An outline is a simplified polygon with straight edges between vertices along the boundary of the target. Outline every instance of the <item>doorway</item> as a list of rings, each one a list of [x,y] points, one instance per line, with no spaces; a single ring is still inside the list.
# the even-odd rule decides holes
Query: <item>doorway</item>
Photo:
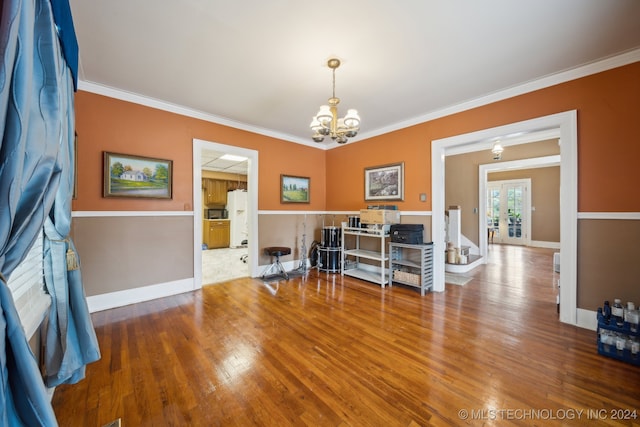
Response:
[[[444,292],[446,236],[445,238],[444,162],[447,155],[473,151],[490,150],[496,138],[513,137],[523,143],[541,140],[535,133],[546,133],[560,139],[561,151],[561,183],[560,192],[561,196],[560,223],[561,240],[560,261],[563,271],[562,285],[560,289],[560,321],[576,326],[578,320],[577,299],[577,179],[578,175],[577,154],[577,112],[574,110],[470,133],[432,141],[431,148],[432,182],[432,223],[431,232],[434,245],[434,291]],[[481,250],[487,246],[487,232],[481,232],[479,236]],[[486,200],[486,186],[480,189],[481,199]],[[482,231],[486,226],[486,218],[481,215]],[[486,212],[486,206],[480,206],[480,212]]]
[[[202,186],[202,172],[201,168],[203,151],[219,151],[247,158],[247,188],[248,186],[246,205],[247,242],[246,253],[246,260],[250,277],[257,277],[258,247],[257,241],[258,231],[258,178],[258,152],[254,150],[207,141],[197,139],[193,139],[193,206],[194,213],[193,217],[194,241],[193,251],[194,267],[194,289],[201,288],[203,283],[203,249],[202,244],[203,228],[202,213],[204,209],[201,190]]]
[[[519,245],[528,245],[530,241],[530,216],[531,196],[530,191],[531,179],[518,179],[520,180],[496,181],[490,181],[487,185],[487,216],[488,238],[491,243]]]

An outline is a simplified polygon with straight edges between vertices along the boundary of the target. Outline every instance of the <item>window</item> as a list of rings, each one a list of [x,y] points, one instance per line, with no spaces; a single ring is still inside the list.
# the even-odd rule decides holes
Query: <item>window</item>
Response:
[[[12,293],[17,310],[28,340],[37,330],[45,316],[51,303],[50,297],[46,292],[44,288],[43,245],[43,233],[41,232],[29,252],[27,256],[22,262],[12,273],[8,280],[8,286]]]

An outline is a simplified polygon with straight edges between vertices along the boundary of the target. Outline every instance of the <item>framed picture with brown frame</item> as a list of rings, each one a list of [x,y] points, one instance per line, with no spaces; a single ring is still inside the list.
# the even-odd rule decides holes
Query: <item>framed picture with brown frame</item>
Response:
[[[310,203],[310,177],[305,177],[286,175],[281,175],[281,203]]]
[[[104,169],[103,178],[104,184],[103,197],[119,197],[172,199],[172,161],[154,158],[133,155],[104,152]]]
[[[404,162],[365,168],[364,172],[365,186],[365,201],[388,200],[398,200],[402,201],[404,198]]]

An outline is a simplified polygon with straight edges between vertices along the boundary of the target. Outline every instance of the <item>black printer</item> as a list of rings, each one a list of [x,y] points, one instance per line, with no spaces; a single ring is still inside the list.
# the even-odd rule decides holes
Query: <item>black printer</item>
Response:
[[[424,224],[392,224],[390,227],[390,231],[391,241],[395,243],[415,244],[422,245],[423,243],[423,238]]]

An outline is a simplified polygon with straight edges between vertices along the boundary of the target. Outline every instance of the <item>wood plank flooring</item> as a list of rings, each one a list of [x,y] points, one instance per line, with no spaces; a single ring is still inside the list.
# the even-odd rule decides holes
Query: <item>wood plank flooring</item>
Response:
[[[464,286],[447,285],[445,293],[431,293],[421,298],[418,290],[396,285],[382,289],[376,284],[312,270],[307,277],[278,282],[272,289],[255,279],[239,279],[207,287],[195,292],[92,314],[103,358],[87,367],[87,378],[76,385],[58,386],[52,401],[61,426],[101,426],[121,417],[123,426],[367,426],[536,425],[640,425],[640,368],[598,355],[595,332],[559,323],[556,310],[552,250],[492,245],[489,264],[472,270],[473,280]],[[637,419],[615,420],[633,415],[636,410]]]

